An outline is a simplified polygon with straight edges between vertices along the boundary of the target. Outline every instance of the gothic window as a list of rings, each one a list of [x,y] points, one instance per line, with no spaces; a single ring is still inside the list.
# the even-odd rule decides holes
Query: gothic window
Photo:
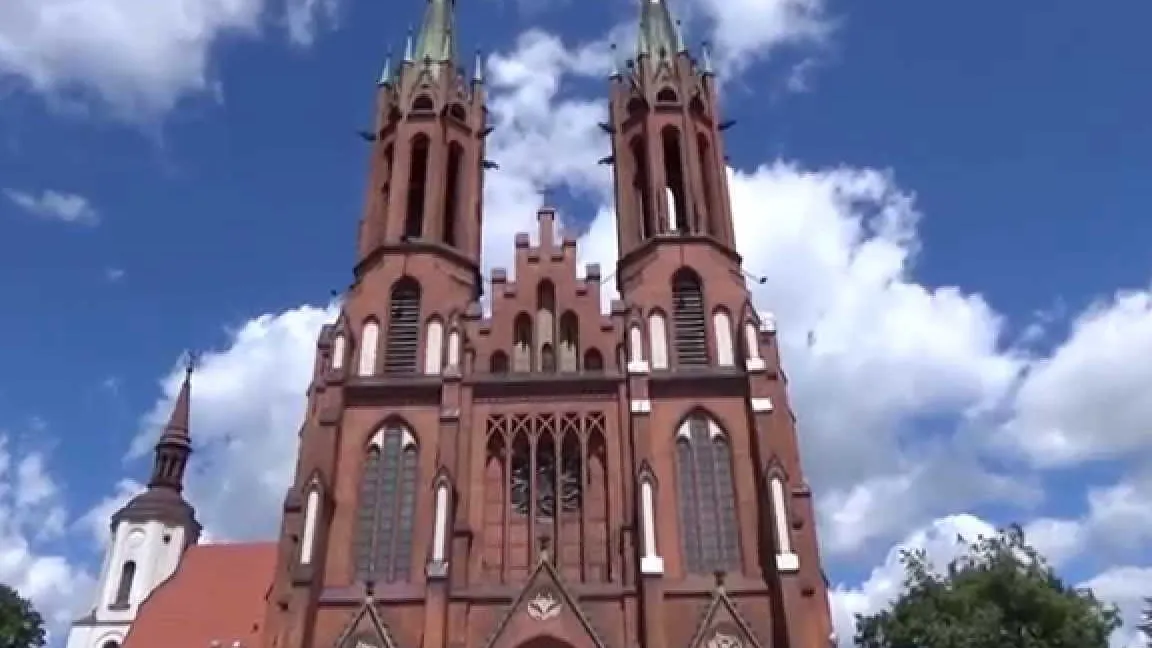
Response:
[[[539,366],[535,367],[538,371],[555,371],[555,356],[554,349],[556,334],[556,305],[555,288],[552,282],[548,280],[542,280],[537,287],[537,301],[535,341],[540,350],[538,358]]]
[[[684,233],[689,232],[689,218],[683,161],[681,155],[681,149],[680,132],[675,127],[667,126],[661,132],[662,148],[664,165],[665,191],[668,203],[667,208],[668,228],[669,232]]]
[[[707,229],[707,233],[714,237],[720,238],[722,233],[717,220],[719,214],[714,201],[714,197],[716,178],[711,149],[708,138],[703,134],[697,134],[697,144],[703,187],[703,207],[705,211],[704,219]]]
[[[713,336],[715,341],[717,365],[726,367],[735,365],[735,354],[731,321],[726,311],[718,310],[713,313]]]
[[[702,289],[699,277],[689,269],[683,268],[674,275],[672,288],[673,304],[673,331],[677,364],[683,366],[708,364],[707,340]]]
[[[377,355],[379,344],[379,324],[373,319],[369,319],[363,324],[359,354],[358,376],[371,376],[376,373]]]
[[[583,370],[591,372],[600,372],[604,370],[603,361],[603,355],[596,349],[589,349],[584,353]]]
[[[461,122],[467,122],[467,112],[463,105],[456,103],[448,107],[448,115]]]
[[[435,108],[434,103],[430,97],[426,95],[421,95],[416,97],[412,104],[412,110],[415,112],[432,112]]]
[[[648,159],[643,138],[636,136],[630,142],[630,149],[632,154],[635,173],[633,184],[636,201],[635,205],[640,217],[639,227],[642,238],[646,239],[656,235],[658,231],[654,219],[650,189]]]
[[[423,234],[429,155],[430,142],[428,137],[422,133],[412,138],[409,171],[409,177],[404,235],[407,238],[420,238]]]
[[[130,598],[133,584],[137,569],[136,561],[129,560],[124,563],[122,567],[113,604],[116,606],[126,606],[130,604]]]
[[[532,331],[533,326],[531,317],[526,313],[521,312],[515,319],[513,329],[513,372],[527,372],[532,370],[532,342],[533,338]]]
[[[579,367],[579,322],[575,312],[567,311],[560,317],[559,330],[559,371],[570,372],[577,371]]]
[[[710,573],[717,570],[728,571],[739,568],[740,556],[730,449],[727,439],[717,423],[704,414],[694,414],[683,423],[677,433],[677,466],[678,504],[682,545],[686,571],[690,573]]]
[[[399,423],[385,425],[373,438],[366,454],[360,486],[354,550],[356,575],[359,580],[374,580],[378,582],[393,582],[406,580],[410,577],[413,523],[415,508],[417,455],[418,451],[415,439],[407,427]]]
[[[665,87],[661,89],[657,94],[657,101],[664,103],[675,103],[677,100],[677,94],[673,89]]]
[[[626,110],[630,118],[642,114],[645,110],[646,106],[644,101],[638,97],[634,97],[629,100],[626,106]]]
[[[437,318],[433,318],[428,323],[425,337],[424,368],[424,373],[428,375],[436,375],[440,374],[443,363],[443,323]]]
[[[444,243],[450,246],[455,246],[457,242],[457,234],[461,170],[463,154],[463,148],[458,142],[453,142],[449,145],[445,185],[445,195],[442,225]]]
[[[522,576],[535,560],[539,537],[551,538],[558,567],[572,579],[603,580],[607,573],[607,537],[605,449],[603,435],[605,419],[602,413],[587,414],[565,413],[529,415],[495,415],[488,419],[488,456],[485,475],[485,569]],[[510,446],[511,452],[505,455],[503,450]]]
[[[507,354],[502,351],[496,351],[492,353],[489,363],[490,365],[489,372],[495,374],[503,374],[509,372],[509,362]]]
[[[628,356],[629,363],[636,362],[644,362],[644,348],[642,332],[639,324],[633,324],[629,329]]]
[[[310,488],[306,500],[303,534],[300,546],[299,560],[303,566],[311,563],[315,546],[318,520],[320,513],[319,507],[320,503],[320,494],[318,485],[314,483]]]
[[[410,277],[404,277],[396,282],[391,292],[384,371],[389,374],[415,373],[417,369],[421,291],[420,285]]]

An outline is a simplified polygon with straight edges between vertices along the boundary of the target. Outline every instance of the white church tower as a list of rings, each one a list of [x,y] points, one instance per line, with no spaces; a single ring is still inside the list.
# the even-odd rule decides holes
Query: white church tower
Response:
[[[189,363],[172,415],[155,448],[154,466],[147,490],[131,500],[111,518],[111,537],[98,582],[93,606],[87,615],[73,623],[68,636],[66,648],[120,648],[137,615],[139,607],[155,589],[174,573],[186,548],[197,542],[201,529],[193,509],[183,497],[183,478],[191,450],[189,433],[190,387],[192,367]]]

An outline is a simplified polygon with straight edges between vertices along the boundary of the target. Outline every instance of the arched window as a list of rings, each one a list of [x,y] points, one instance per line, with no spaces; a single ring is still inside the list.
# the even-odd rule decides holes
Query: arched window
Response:
[[[713,333],[716,349],[716,361],[718,366],[726,367],[735,365],[735,353],[731,321],[727,313],[722,310],[716,310],[713,315]]]
[[[369,319],[363,324],[359,354],[358,376],[371,376],[376,374],[377,356],[379,344],[379,324],[373,319]]]
[[[578,370],[580,353],[579,346],[579,323],[577,315],[572,311],[567,311],[560,317],[559,332],[559,370],[563,372],[572,372]]]
[[[407,580],[411,572],[411,561],[413,522],[415,505],[418,450],[415,438],[407,427],[399,422],[385,425],[372,439],[366,454],[360,485],[358,514],[354,548],[356,575],[359,580],[373,580],[377,582],[394,582]]]
[[[113,605],[118,606],[129,606],[130,600],[133,584],[137,569],[136,561],[130,560],[123,563],[120,576]]]
[[[716,221],[719,216],[717,209],[714,203],[714,197],[716,177],[709,140],[704,134],[697,134],[697,145],[703,185],[703,205],[705,212],[703,220],[706,224],[708,233],[714,237],[721,238],[722,234],[721,229]]]
[[[434,110],[435,106],[433,101],[428,95],[420,95],[414,99],[412,106],[412,110],[416,112],[430,112]]]
[[[537,302],[535,340],[538,350],[536,370],[548,372],[556,371],[555,352],[556,326],[556,305],[555,288],[552,282],[545,279],[538,284],[537,291]]]
[[[730,571],[740,567],[740,554],[730,449],[727,438],[715,421],[700,412],[684,420],[677,432],[677,469],[678,503],[682,544],[686,570],[690,573],[711,573],[718,570]]]
[[[311,563],[315,546],[318,520],[320,512],[320,494],[317,483],[310,487],[306,500],[303,535],[300,546],[300,553],[299,560],[302,565],[307,565]]]
[[[424,373],[428,375],[436,375],[440,374],[443,363],[443,325],[439,319],[434,318],[428,322],[425,339]]]
[[[513,346],[512,369],[516,372],[527,372],[532,370],[532,346],[533,342],[532,327],[532,319],[527,313],[521,312],[515,319],[513,329]]]
[[[700,278],[692,271],[686,268],[677,272],[673,279],[672,291],[674,312],[673,319],[676,359],[679,366],[708,365],[707,336],[705,326],[704,303]]]
[[[677,100],[677,94],[673,89],[665,87],[658,92],[656,97],[658,102],[665,103],[675,103]]]
[[[688,233],[690,228],[683,160],[681,154],[680,132],[675,127],[667,126],[661,132],[662,146],[667,199],[668,231],[679,233]]]
[[[390,374],[405,374],[416,373],[418,352],[421,290],[420,285],[410,277],[403,277],[395,283],[391,293],[384,372]]]
[[[646,239],[656,235],[658,231],[654,219],[650,189],[648,162],[648,158],[642,137],[636,136],[630,142],[630,148],[632,155],[635,172],[633,183],[636,199],[635,208],[640,217],[640,235]]]
[[[507,354],[502,351],[496,351],[492,353],[489,361],[490,367],[489,372],[495,374],[503,374],[509,372],[509,362]]]
[[[407,199],[407,205],[404,234],[406,238],[420,238],[423,234],[429,154],[429,139],[426,135],[420,134],[413,138],[411,145]]]
[[[583,368],[584,370],[590,372],[600,372],[604,370],[603,361],[603,355],[596,349],[589,349],[584,353]]]
[[[461,169],[463,154],[463,148],[458,142],[453,142],[449,145],[445,183],[445,195],[442,225],[444,243],[450,246],[455,246],[457,242],[457,230],[458,218]]]

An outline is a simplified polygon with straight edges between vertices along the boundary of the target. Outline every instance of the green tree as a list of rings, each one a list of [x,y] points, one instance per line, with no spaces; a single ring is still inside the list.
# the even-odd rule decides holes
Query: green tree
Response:
[[[45,634],[42,618],[29,601],[21,597],[17,591],[7,585],[0,583],[0,648],[41,648],[45,643]]]
[[[857,615],[856,647],[863,648],[1107,648],[1109,636],[1120,624],[1117,608],[1099,602],[1091,591],[1076,589],[1065,584],[1036,550],[1026,543],[1023,531],[1017,525],[972,544],[941,573],[930,564],[924,551],[906,551],[901,558],[905,569],[904,590],[888,609],[871,616]]]

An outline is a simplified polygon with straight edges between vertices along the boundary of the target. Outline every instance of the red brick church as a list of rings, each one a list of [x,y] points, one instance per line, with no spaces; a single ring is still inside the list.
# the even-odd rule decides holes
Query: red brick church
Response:
[[[728,196],[717,89],[707,51],[693,59],[662,0],[644,0],[636,56],[611,74],[605,137],[611,140],[620,253],[614,275],[620,299],[601,312],[602,269],[593,264],[578,275],[576,241],[558,235],[554,211],[540,210],[537,244],[525,233],[515,237],[515,268],[481,276],[482,191],[487,127],[484,76],[459,71],[454,38],[454,0],[429,0],[422,28],[397,65],[386,65],[378,82],[368,184],[352,284],[338,319],[320,332],[293,483],[285,495],[281,529],[274,543],[198,545],[200,526],[181,489],[192,446],[188,425],[191,371],[180,393],[172,419],[158,442],[149,487],[116,514],[95,605],[71,630],[67,648],[825,648],[834,642],[810,491],[805,481],[773,322],[755,310],[741,270]],[[490,316],[479,306],[486,288]]]

